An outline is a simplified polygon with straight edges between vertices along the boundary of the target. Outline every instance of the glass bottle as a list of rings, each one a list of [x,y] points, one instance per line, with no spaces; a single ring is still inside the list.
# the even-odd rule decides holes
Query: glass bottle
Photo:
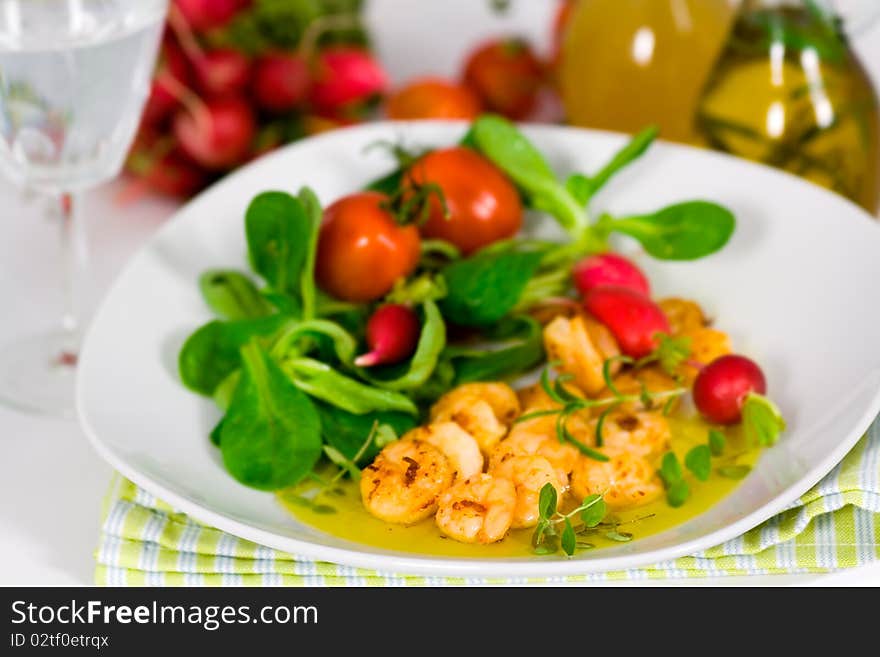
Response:
[[[744,0],[699,102],[695,124],[701,139],[710,147],[787,170],[836,191],[876,214],[880,205],[880,123],[877,96],[866,73],[848,45],[842,22],[822,0]]]
[[[558,80],[568,121],[575,125],[634,133],[650,124],[659,125],[662,138],[685,142],[695,142],[693,118],[695,108],[709,72],[722,46],[735,11],[736,0],[577,0],[563,40],[558,69]]]

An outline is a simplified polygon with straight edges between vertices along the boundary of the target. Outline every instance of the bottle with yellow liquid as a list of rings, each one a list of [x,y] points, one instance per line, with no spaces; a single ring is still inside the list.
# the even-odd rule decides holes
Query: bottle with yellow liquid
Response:
[[[662,138],[684,142],[696,142],[700,139],[694,130],[694,112],[708,75],[723,45],[735,11],[737,0],[578,0],[573,8],[562,44],[558,69],[558,80],[568,121],[575,125],[634,133],[649,124],[658,124]]]
[[[868,76],[849,47],[840,20],[822,0],[743,0],[725,46],[710,74],[697,109],[695,125],[702,141],[713,148],[781,168],[834,190],[876,214],[880,205],[880,122],[877,97]]]

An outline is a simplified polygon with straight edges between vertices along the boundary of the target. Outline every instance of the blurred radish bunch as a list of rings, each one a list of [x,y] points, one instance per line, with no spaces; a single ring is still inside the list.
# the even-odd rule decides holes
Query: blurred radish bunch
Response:
[[[152,191],[179,197],[189,197],[226,172],[275,147],[313,133],[366,119],[387,88],[387,75],[369,51],[367,36],[359,20],[362,0],[173,0],[149,97],[138,134],[125,167],[135,180],[124,192],[129,197]]]

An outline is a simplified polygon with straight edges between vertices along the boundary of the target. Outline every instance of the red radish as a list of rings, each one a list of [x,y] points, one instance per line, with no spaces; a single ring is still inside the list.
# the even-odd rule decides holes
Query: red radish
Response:
[[[586,309],[610,330],[618,342],[623,353],[634,358],[640,358],[648,355],[658,347],[658,334],[670,334],[671,330],[665,314],[652,300],[639,292],[623,287],[604,286],[594,288],[587,293],[584,301]]]
[[[116,198],[121,204],[130,203],[152,191],[180,198],[188,197],[203,187],[207,180],[207,175],[201,168],[185,156],[175,144],[173,137],[145,127],[138,134],[126,160],[125,171],[135,176],[122,189]]]
[[[693,391],[694,402],[699,412],[709,421],[718,424],[736,424],[742,419],[742,408],[751,393],[762,395],[766,392],[766,380],[759,366],[747,357],[736,355],[725,355],[716,359],[702,369],[694,382]]]
[[[312,88],[311,99],[317,109],[323,112],[335,113],[343,110],[350,106],[366,101],[384,92],[388,86],[387,74],[369,52],[360,48],[346,47],[336,47],[324,50],[318,56],[315,80]]]
[[[157,68],[152,84],[150,94],[141,120],[144,125],[152,126],[157,124],[172,113],[179,103],[178,88],[185,87],[189,84],[191,75],[186,55],[174,41],[166,39],[163,43]]]
[[[247,85],[250,77],[250,63],[245,55],[231,48],[222,48],[204,53],[201,57],[193,62],[199,89],[209,96],[226,96],[238,93]]]
[[[279,52],[265,55],[256,64],[253,83],[253,90],[256,101],[261,108],[271,112],[287,112],[301,105],[307,97],[311,81],[308,65],[304,58],[296,54]]]
[[[181,147],[186,154],[204,167],[211,169],[223,169],[231,167],[240,162],[247,156],[256,130],[255,118],[249,104],[239,97],[212,99],[180,111],[174,118],[173,129]]]
[[[637,266],[625,258],[614,253],[606,253],[587,257],[576,264],[573,270],[573,277],[575,286],[583,297],[592,289],[601,286],[614,286],[627,288],[650,297],[650,285],[647,278]]]
[[[407,306],[399,304],[387,304],[377,309],[369,319],[366,328],[366,338],[370,351],[356,358],[354,364],[363,367],[397,363],[409,357],[415,352],[420,332],[419,320],[414,311]]]
[[[173,95],[169,93],[164,84],[165,80],[162,76],[152,79],[150,92],[142,114],[141,125],[151,127],[158,124],[173,112],[177,105],[177,100]]]
[[[125,186],[116,200],[122,204],[133,202],[150,191],[177,198],[187,198],[203,187],[207,181],[206,173],[176,149],[152,161],[146,160],[128,166],[126,169],[138,177]]]
[[[204,31],[224,26],[241,10],[250,5],[250,0],[174,0],[174,4],[191,28],[196,31]]]
[[[173,151],[159,160],[146,174],[145,181],[151,190],[165,195],[177,198],[187,198],[203,187],[207,181],[206,173],[195,164],[177,151]]]

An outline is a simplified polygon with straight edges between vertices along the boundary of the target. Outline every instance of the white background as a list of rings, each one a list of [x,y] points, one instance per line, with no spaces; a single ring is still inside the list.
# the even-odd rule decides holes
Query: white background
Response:
[[[111,475],[110,468],[98,459],[74,422],[32,417],[0,407],[0,584],[91,584],[94,567],[93,552],[98,538],[100,505]],[[445,0],[441,2],[402,0],[370,0],[369,19],[379,53],[396,82],[423,73],[455,74],[465,51],[481,38],[518,31],[545,47],[551,14],[556,6],[554,0],[515,0],[511,12],[501,19],[491,14],[482,0]],[[0,343],[33,330],[51,328],[60,310],[60,272],[56,228],[41,216],[39,205],[26,199],[4,182],[0,185]],[[85,240],[92,259],[83,307],[88,315],[128,257],[174,212],[174,203],[151,198],[122,208],[113,200],[122,187],[115,182],[86,195],[81,204]],[[710,584],[880,584],[880,565],[832,575],[711,580]],[[856,37],[856,48],[880,88],[880,25]]]

